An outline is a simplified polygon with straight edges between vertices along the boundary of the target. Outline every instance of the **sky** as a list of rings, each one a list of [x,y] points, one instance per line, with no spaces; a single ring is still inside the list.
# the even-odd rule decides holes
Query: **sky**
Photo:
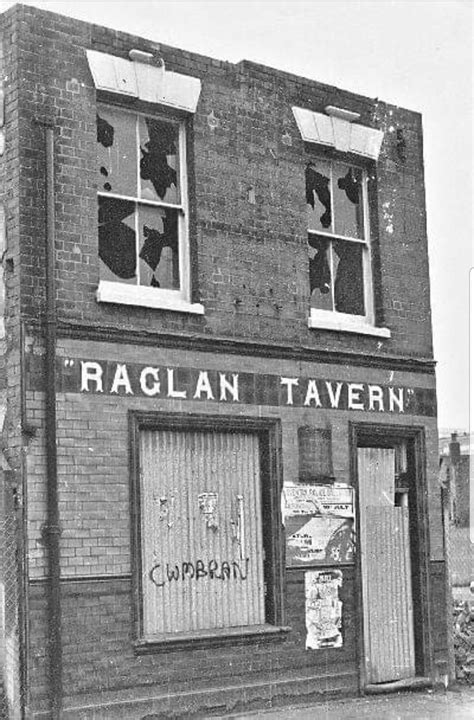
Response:
[[[156,42],[170,45],[228,61],[250,60],[421,112],[423,120],[432,310],[440,427],[467,431],[469,427],[469,270],[473,265],[472,230],[472,49],[473,3],[469,0],[326,0],[275,2],[271,0],[194,0],[114,2],[57,0],[48,2],[32,1],[27,4],[152,39]],[[0,1],[1,13],[15,3]]]

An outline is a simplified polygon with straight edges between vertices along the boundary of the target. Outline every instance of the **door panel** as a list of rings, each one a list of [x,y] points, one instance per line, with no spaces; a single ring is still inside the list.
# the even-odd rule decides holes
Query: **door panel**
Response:
[[[361,536],[361,558],[364,624],[364,637],[367,679],[368,683],[382,683],[415,676],[413,618],[410,559],[408,507],[395,506],[395,477],[394,450],[381,448],[358,448],[358,457],[360,530]]]

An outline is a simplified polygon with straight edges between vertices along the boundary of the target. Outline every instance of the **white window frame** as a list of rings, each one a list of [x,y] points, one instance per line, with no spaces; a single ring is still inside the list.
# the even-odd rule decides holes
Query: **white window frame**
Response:
[[[308,328],[333,330],[389,338],[391,334],[389,328],[375,327],[372,269],[372,257],[369,212],[368,191],[368,174],[365,168],[352,162],[342,160],[328,159],[323,157],[309,156],[307,161],[320,160],[330,165],[331,208],[331,220],[335,224],[333,184],[333,170],[334,162],[356,168],[362,172],[362,192],[363,238],[356,238],[326,231],[307,230],[307,234],[328,239],[329,244],[331,275],[331,290],[332,302],[334,307],[334,283],[332,257],[333,250],[332,241],[350,242],[360,244],[364,247],[362,255],[364,292],[364,301],[365,315],[357,315],[339,312],[336,310],[325,310],[311,307],[308,322]]]
[[[117,112],[132,115],[136,118],[136,128],[137,150],[139,146],[139,117],[149,117],[158,119],[178,127],[179,188],[180,192],[180,203],[169,203],[158,200],[128,196],[111,192],[98,191],[97,197],[114,198],[134,202],[136,207],[143,206],[169,208],[176,210],[178,214],[178,241],[179,289],[174,290],[150,287],[100,279],[96,294],[98,302],[123,304],[197,314],[204,314],[203,304],[191,302],[190,255],[189,232],[189,213],[186,146],[186,127],[184,121],[155,113],[146,113],[128,110],[115,105],[100,103],[97,108],[110,108]],[[135,220],[137,271],[139,267],[138,212],[135,212]],[[140,185],[140,167],[137,161],[137,192]]]

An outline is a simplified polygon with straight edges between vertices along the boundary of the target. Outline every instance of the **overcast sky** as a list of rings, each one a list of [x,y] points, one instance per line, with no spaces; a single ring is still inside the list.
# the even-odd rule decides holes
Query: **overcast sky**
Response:
[[[244,58],[415,110],[423,114],[428,223],[435,357],[438,363],[437,372],[440,428],[468,429],[469,335],[468,305],[469,297],[469,268],[473,265],[472,228],[472,0],[324,0],[276,2],[247,0],[120,2],[58,1],[25,3],[149,38],[156,41],[234,62]],[[14,2],[0,2],[1,12],[11,6]]]

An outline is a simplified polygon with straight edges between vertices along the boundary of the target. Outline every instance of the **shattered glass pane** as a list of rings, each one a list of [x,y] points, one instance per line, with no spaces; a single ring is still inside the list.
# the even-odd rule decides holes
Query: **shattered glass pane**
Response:
[[[335,240],[331,243],[333,247],[333,260],[335,311],[355,315],[365,315],[363,275],[363,255],[364,247],[361,243],[347,242]]]
[[[332,220],[330,178],[330,163],[315,160],[308,163],[305,169],[306,199],[308,214],[308,230],[333,232]]]
[[[110,192],[131,197],[137,197],[137,151],[136,128],[136,116],[100,106],[97,115],[98,176],[98,192]]]
[[[313,235],[308,235],[309,269],[311,300],[311,307],[324,310],[333,310],[333,305],[331,285],[330,252],[330,241],[325,238],[318,237]]]
[[[335,222],[335,234],[362,239],[364,237],[363,224],[362,179],[362,171],[358,168],[335,163],[333,166],[333,198]]]
[[[118,281],[135,284],[136,270],[136,244],[135,221],[135,203],[119,199],[99,196],[99,257],[101,261],[100,276],[102,280]]]
[[[164,202],[175,204],[179,203],[178,140],[178,126],[165,121],[147,117],[139,117],[140,165],[141,197],[152,200],[160,200]]]
[[[140,259],[139,284],[164,289],[179,289],[179,254],[178,231],[178,211],[169,208],[142,206],[138,208],[139,218],[140,246],[139,255]]]

